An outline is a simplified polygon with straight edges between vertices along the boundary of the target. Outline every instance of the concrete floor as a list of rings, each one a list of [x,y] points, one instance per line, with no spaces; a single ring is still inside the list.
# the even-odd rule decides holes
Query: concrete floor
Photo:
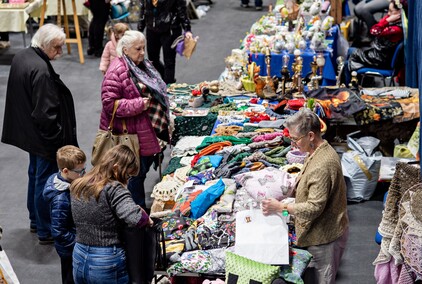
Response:
[[[38,284],[60,283],[60,266],[59,259],[53,246],[42,246],[38,244],[36,234],[30,234],[26,198],[28,154],[12,146],[0,144],[0,223],[4,230],[3,237],[0,243],[7,253],[21,283]],[[178,82],[194,83],[217,79],[225,67],[224,58],[229,55],[232,49],[240,46],[240,41],[254,21],[266,12],[258,12],[253,8],[246,9],[240,8],[240,0],[216,0],[212,8],[204,18],[192,22],[192,32],[200,37],[196,51],[190,60],[178,57],[176,75]],[[84,65],[79,64],[76,46],[72,46],[73,51],[72,55],[65,55],[52,65],[72,92],[75,100],[79,145],[90,156],[91,146],[98,127],[101,106],[100,99],[101,73],[98,69],[99,59],[86,56]],[[374,283],[372,262],[375,258],[379,248],[374,241],[375,232],[381,217],[382,203],[378,200],[348,206],[351,225],[349,243],[341,265],[337,283]],[[12,47],[7,50],[0,50],[0,119],[3,119],[4,105],[10,60],[17,51],[23,47],[22,35],[18,34],[11,34]],[[151,171],[148,176],[146,188],[150,191],[158,179],[158,173]],[[84,49],[88,47],[84,38]],[[265,6],[270,1],[264,1]]]

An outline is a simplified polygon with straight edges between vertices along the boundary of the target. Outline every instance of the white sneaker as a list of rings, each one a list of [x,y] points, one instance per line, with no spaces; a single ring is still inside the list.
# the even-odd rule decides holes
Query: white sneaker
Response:
[[[2,49],[9,48],[10,46],[10,41],[0,41],[0,49]]]

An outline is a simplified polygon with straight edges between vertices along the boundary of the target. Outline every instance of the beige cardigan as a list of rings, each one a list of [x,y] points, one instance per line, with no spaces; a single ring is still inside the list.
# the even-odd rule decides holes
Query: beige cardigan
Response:
[[[294,205],[295,223],[297,239],[297,245],[300,247],[305,247],[330,243],[340,237],[348,226],[347,204],[346,193],[346,186],[339,157],[333,148],[325,140],[306,161],[298,180],[296,192],[296,204]]]

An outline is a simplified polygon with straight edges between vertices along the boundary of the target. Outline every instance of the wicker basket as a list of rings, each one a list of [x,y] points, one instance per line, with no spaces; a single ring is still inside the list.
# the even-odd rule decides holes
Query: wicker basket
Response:
[[[251,80],[247,77],[245,77],[241,79],[243,87],[246,91],[251,92],[255,92],[255,88],[256,86],[254,82],[254,81]]]

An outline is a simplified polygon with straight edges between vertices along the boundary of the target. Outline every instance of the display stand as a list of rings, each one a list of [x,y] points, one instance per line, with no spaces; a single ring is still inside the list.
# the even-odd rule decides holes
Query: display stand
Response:
[[[65,27],[66,38],[65,42],[67,45],[68,54],[71,54],[71,48],[70,43],[76,43],[78,47],[79,58],[81,64],[84,64],[84,58],[81,38],[80,31],[78,16],[77,16],[75,0],[72,0],[72,10],[75,27],[76,38],[70,38],[69,27],[67,15],[66,6],[65,0],[57,0],[57,25],[61,27],[61,4],[63,4],[64,27]],[[44,24],[44,20],[47,2],[47,0],[43,0],[43,3],[41,11],[40,28]]]

